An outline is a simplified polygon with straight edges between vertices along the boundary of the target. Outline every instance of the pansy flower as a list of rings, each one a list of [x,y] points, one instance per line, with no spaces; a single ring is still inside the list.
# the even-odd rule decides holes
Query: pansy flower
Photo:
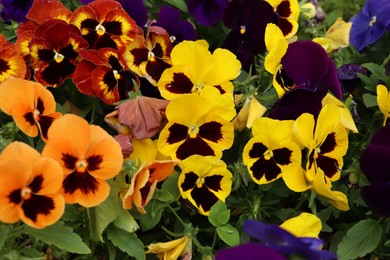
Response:
[[[223,150],[230,148],[233,143],[234,135],[234,129],[233,124],[229,122],[231,118],[226,119],[220,115],[221,108],[211,103],[205,98],[201,96],[193,94],[187,94],[179,97],[170,102],[166,109],[166,115],[168,122],[159,134],[158,145],[160,152],[175,159],[182,160],[192,155],[197,154],[203,156],[213,156],[217,158],[221,158]]]
[[[144,27],[147,21],[147,9],[143,0],[115,0],[117,1],[121,4],[124,10],[129,14],[132,19],[134,19],[138,26],[142,28]],[[94,1],[92,0],[80,0],[81,3],[85,5],[89,4],[90,3]]]
[[[15,49],[14,44],[7,42],[6,38],[0,33],[0,83],[4,82],[9,76],[20,78],[24,78],[26,76],[27,68],[26,64],[23,58]]]
[[[380,110],[384,116],[383,126],[385,126],[387,124],[388,118],[390,115],[390,92],[387,88],[387,87],[382,84],[378,84],[376,89],[377,95],[377,100],[378,106]]]
[[[255,96],[252,95],[247,97],[242,107],[237,115],[232,122],[236,131],[241,131],[246,128],[251,128],[255,120],[255,119],[259,118],[264,115],[267,109],[267,108],[260,103]]]
[[[155,25],[164,28],[168,32],[171,43],[175,45],[184,40],[196,40],[197,36],[196,37],[196,32],[194,26],[190,22],[186,20],[180,19],[180,11],[172,7],[168,6],[164,6],[160,8],[160,10]]]
[[[288,186],[295,191],[302,191],[306,189],[306,186],[300,187],[301,180],[296,181],[295,178],[304,179],[301,169],[301,152],[299,146],[292,141],[293,136],[292,133],[293,120],[288,120],[282,121],[266,118],[259,118],[253,123],[252,130],[253,138],[248,141],[243,150],[243,161],[247,168],[254,182],[258,184],[265,184],[276,180],[282,176]]]
[[[298,29],[298,20],[300,12],[300,8],[297,0],[265,0],[273,7],[278,19],[277,25],[281,30],[286,38],[290,38],[295,35]]]
[[[345,22],[340,16],[335,22],[325,33],[324,37],[318,37],[313,39],[313,41],[319,43],[328,53],[334,50],[341,48],[347,47],[349,44],[349,40],[350,32],[352,24],[351,22]]]
[[[211,26],[217,22],[221,21],[223,12],[228,4],[228,0],[188,0],[188,10],[189,14],[193,16],[198,23],[204,26]]]
[[[248,70],[253,61],[254,54],[262,54],[265,50],[265,44],[264,39],[265,29],[268,23],[277,23],[277,16],[274,12],[273,8],[267,1],[259,0],[232,0],[228,5],[223,14],[223,22],[225,26],[231,30],[227,36],[223,44],[223,47],[228,49],[236,54],[242,65],[245,70]]]
[[[386,27],[390,25],[390,18],[388,14],[390,11],[390,3],[386,0],[367,0],[364,5],[361,11],[358,13],[351,19],[352,25],[350,32],[350,43],[355,47],[357,51],[361,51],[367,46],[375,42],[381,38],[385,31]]]
[[[174,47],[171,54],[172,67],[164,71],[158,83],[158,87],[163,97],[167,99],[171,100],[183,94],[194,93],[200,93],[207,88],[215,88],[219,90],[220,94],[225,95],[232,96],[233,84],[229,81],[234,79],[240,74],[241,66],[235,55],[226,49],[218,48],[211,54],[204,42],[183,41]]]
[[[114,123],[113,128],[119,130],[118,134],[130,134],[137,139],[150,138],[157,134],[163,127],[166,120],[165,117],[165,109],[169,102],[168,100],[158,99],[141,96],[137,96],[136,98],[125,101],[117,106],[115,111],[105,116],[105,120],[108,122],[114,122],[111,117],[117,118],[118,122]],[[120,127],[116,125],[120,123]]]
[[[179,165],[182,170],[178,182],[180,192],[182,197],[189,200],[195,207],[197,207],[202,215],[209,215],[211,207],[219,200],[225,202],[226,197],[230,194],[232,183],[232,173],[227,168],[226,164],[221,160],[217,160],[213,157],[207,156],[193,155],[182,161],[181,161]]]
[[[81,93],[98,97],[108,104],[112,104],[121,100],[128,98],[128,92],[134,89],[134,82],[139,85],[139,81],[137,76],[132,71],[128,69],[127,65],[118,51],[112,48],[102,48],[98,50],[88,49],[83,49],[78,52],[83,59],[77,64],[72,79]]]
[[[280,226],[283,229],[289,232],[295,236],[298,237],[309,237],[318,238],[322,227],[321,219],[316,216],[316,215],[304,212],[293,218],[290,218],[283,222]]]
[[[374,133],[368,145],[362,153],[360,157],[360,168],[367,178],[370,184],[361,188],[361,195],[370,210],[375,214],[380,216],[389,217],[390,215],[390,201],[387,199],[390,195],[390,175],[388,169],[389,169],[390,155],[390,125],[386,125]]]
[[[22,132],[29,136],[34,137],[40,133],[44,141],[47,139],[47,132],[53,121],[62,116],[61,112],[56,112],[56,103],[52,93],[38,83],[18,78],[9,78],[0,85],[0,96],[2,97],[0,101],[0,109],[7,114],[13,117],[16,124]]]
[[[364,68],[359,65],[355,64],[344,64],[337,68],[337,73],[341,86],[343,92],[353,92],[354,89],[361,83],[361,79],[359,77],[357,73],[360,73],[367,76],[368,75],[368,71]]]
[[[48,132],[48,141],[42,152],[42,156],[53,158],[61,165],[64,175],[61,192],[65,199],[66,203],[72,204],[77,203],[85,207],[92,207],[100,204],[107,198],[110,192],[110,187],[107,180],[117,175],[122,167],[123,159],[120,146],[108,133],[98,126],[88,124],[87,120],[72,114],[67,114],[55,121],[50,128]]]
[[[7,223],[15,223],[20,220],[32,227],[40,229],[53,224],[61,217],[64,212],[65,206],[64,198],[59,193],[63,176],[62,170],[58,163],[52,159],[43,157],[33,148],[24,143],[18,142],[13,142],[5,148],[0,156],[0,181],[2,185],[0,192],[0,221]]]
[[[81,37],[80,32],[78,28],[61,20],[51,20],[44,23],[37,28],[31,41],[30,45],[32,60],[32,66],[35,70],[34,78],[40,83],[45,86],[57,87],[61,85],[66,78],[71,78],[77,64],[78,52],[80,49],[88,47],[88,43]]]
[[[148,246],[148,250],[144,253],[149,254],[156,254],[159,259],[191,259],[192,255],[192,242],[191,237],[186,235],[177,239],[166,242],[153,243]]]
[[[18,1],[20,0],[1,0],[2,10],[2,17],[4,12],[4,16],[8,18],[7,20],[13,20],[20,23],[25,21],[27,19],[26,15],[32,5],[34,1],[32,0]]]
[[[119,2],[112,0],[96,0],[85,6],[81,6],[75,10],[71,18],[71,24],[73,24],[80,29],[82,36],[89,44],[89,49],[100,49],[106,47],[114,48],[118,50],[124,48],[135,39],[136,34],[138,34],[140,29],[137,26],[135,22],[123,8]]]
[[[145,78],[154,85],[156,85],[165,69],[170,68],[171,64],[170,56],[172,48],[172,45],[170,41],[169,36],[165,29],[157,26],[151,26],[147,29],[145,40],[143,36],[138,36],[135,41],[128,45],[124,54],[124,57],[130,69],[137,73],[141,77]]]

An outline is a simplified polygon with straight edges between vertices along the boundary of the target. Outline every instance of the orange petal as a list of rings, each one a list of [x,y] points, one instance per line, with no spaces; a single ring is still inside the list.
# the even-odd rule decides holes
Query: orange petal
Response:
[[[11,160],[9,159],[21,160],[28,165],[32,165],[33,163],[41,158],[41,156],[38,151],[26,144],[26,143],[15,141],[7,146],[2,152],[1,156],[0,157],[0,161],[3,160]]]
[[[75,167],[75,165],[72,167],[68,164],[64,155],[69,155],[74,157],[79,158],[77,154],[75,154],[74,148],[72,143],[70,140],[64,139],[54,139],[56,140],[51,140],[47,143],[42,152],[42,156],[51,158],[55,160],[62,168],[64,176],[65,175],[67,175],[74,171]]]
[[[168,176],[174,172],[174,168],[177,163],[179,162],[175,161],[154,161],[148,166],[147,167],[150,171],[151,172],[149,180],[149,182],[153,182],[156,180],[159,182],[165,180]]]
[[[39,191],[35,192],[41,195],[50,194],[55,194],[60,192],[62,186],[63,174],[61,166],[54,159],[48,158],[43,157],[37,161],[32,166],[32,178],[33,180],[38,178],[42,179],[42,183],[41,183]]]
[[[40,24],[44,23],[46,21],[53,19],[60,19],[69,22],[69,20],[71,15],[71,11],[64,6],[60,1],[56,0],[35,0],[28,13],[26,16],[27,18],[36,22]]]

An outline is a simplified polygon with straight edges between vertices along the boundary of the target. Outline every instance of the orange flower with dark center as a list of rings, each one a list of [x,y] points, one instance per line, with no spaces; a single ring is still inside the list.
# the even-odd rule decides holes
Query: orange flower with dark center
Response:
[[[139,79],[133,72],[129,70],[125,62],[122,58],[118,51],[112,48],[103,48],[98,50],[86,50],[84,49],[79,51],[80,55],[83,59],[76,67],[73,76],[73,80],[80,92],[88,95],[100,97],[106,104],[112,104],[121,100],[128,98],[128,92],[135,89],[134,86],[135,81],[139,86]]]
[[[22,132],[29,136],[34,137],[40,133],[44,141],[47,139],[47,132],[53,121],[63,115],[59,112],[56,112],[56,103],[52,94],[39,83],[17,78],[9,78],[0,85],[0,109],[5,113],[13,117],[16,124]]]
[[[18,142],[14,142],[5,148],[0,156],[0,182],[2,185],[0,192],[0,221],[7,223],[15,223],[20,219],[26,224],[35,228],[43,228],[55,223],[63,214],[65,206],[64,198],[59,193],[63,176],[62,170],[58,163],[52,159],[43,157],[34,149],[24,143]]]
[[[66,202],[71,204],[78,203],[83,206],[88,207],[92,207],[100,204],[107,198],[110,192],[110,187],[107,180],[117,175],[122,167],[123,159],[120,145],[106,132],[98,126],[88,124],[87,120],[72,114],[67,114],[55,121],[48,132],[48,140],[46,145],[43,150],[42,155],[52,158],[61,164],[64,174],[64,178],[62,184],[62,192]]]
[[[118,50],[126,46],[134,40],[136,34],[140,33],[142,30],[137,26],[135,22],[127,13],[117,1],[111,0],[96,0],[85,6],[82,6],[75,10],[71,18],[71,24],[75,25],[80,29],[83,36],[89,44],[89,49],[98,49],[106,47],[110,47]]]
[[[0,83],[5,81],[10,75],[15,77],[22,78],[26,77],[27,68],[26,64],[22,56],[17,53],[13,44],[8,42],[4,36],[0,33]]]
[[[31,51],[31,55],[33,59],[32,66],[35,70],[35,79],[45,86],[57,87],[63,83],[65,79],[71,77],[77,64],[78,52],[80,49],[88,47],[88,43],[82,38],[78,28],[63,21],[59,20],[51,20],[44,23],[36,29],[34,36],[31,41],[30,47]]]
[[[145,39],[143,36],[138,36],[135,41],[128,46],[124,55],[127,62],[128,66],[140,76],[144,77],[151,83],[156,86],[164,70],[171,67],[170,53],[173,47],[168,34],[165,29],[157,26],[149,26]]]

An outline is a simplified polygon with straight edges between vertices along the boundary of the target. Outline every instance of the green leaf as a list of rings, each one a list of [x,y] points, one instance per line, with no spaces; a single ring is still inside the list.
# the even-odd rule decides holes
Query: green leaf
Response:
[[[119,229],[114,226],[110,225],[107,229],[107,238],[117,247],[122,251],[135,258],[141,260],[146,258],[145,255],[144,246],[143,244],[136,235],[135,233],[129,233],[123,230]]]
[[[161,190],[168,191],[171,193],[174,199],[178,199],[180,196],[180,191],[178,186],[178,182],[179,174],[175,172],[176,173],[172,173],[166,180],[165,179],[162,185]]]
[[[218,235],[227,245],[232,246],[238,245],[240,241],[240,237],[238,232],[233,226],[229,224],[224,224],[226,225],[218,226],[217,229],[217,233]]]
[[[118,215],[118,216],[113,223],[116,227],[128,232],[131,233],[139,229],[139,225],[138,224],[133,217],[128,211],[123,209]]]
[[[90,254],[91,252],[88,246],[84,243],[79,235],[73,232],[73,229],[64,225],[65,222],[59,221],[52,225],[43,229],[35,229],[31,227],[25,226],[25,233],[33,236],[38,240],[50,245],[53,245],[64,250],[68,252],[82,254]]]
[[[379,65],[374,63],[364,63],[366,64],[362,64],[361,66],[367,69],[374,75],[381,80],[385,82],[386,82],[388,78],[387,77],[385,73],[385,69],[384,66]]]
[[[367,108],[374,107],[378,106],[377,101],[377,97],[374,95],[368,93],[364,93],[366,94],[363,94],[363,99],[364,103]]]
[[[212,206],[210,210],[210,214],[208,217],[209,221],[212,225],[216,227],[219,226],[226,224],[229,221],[230,217],[230,210],[228,210],[224,202],[223,202],[219,200],[219,201]]]
[[[5,241],[6,241],[10,228],[10,226],[8,225],[0,224],[0,250],[3,246]]]
[[[371,252],[377,247],[381,239],[382,233],[382,229],[380,225],[375,221],[371,219],[365,219],[367,220],[362,220],[353,226],[348,231],[346,235],[341,242],[338,247],[337,254],[340,260],[355,259],[359,257],[362,257]]]
[[[174,6],[185,13],[189,12],[188,11],[188,8],[184,0],[165,0],[165,2]]]
[[[157,225],[161,218],[162,214],[163,211],[166,205],[166,204],[155,199],[154,199],[149,202],[149,203],[145,208],[147,214],[142,214],[140,217],[140,225],[142,230],[145,231],[150,229]]]
[[[165,190],[158,190],[156,189],[155,191],[154,198],[158,199],[159,201],[168,203],[169,204],[176,200],[175,199],[171,193],[169,191]]]
[[[90,234],[91,239],[95,241],[103,241],[102,234],[107,226],[112,222],[116,220],[121,210],[119,203],[119,199],[116,192],[111,189],[110,196],[102,203],[95,207],[89,208],[88,211]]]

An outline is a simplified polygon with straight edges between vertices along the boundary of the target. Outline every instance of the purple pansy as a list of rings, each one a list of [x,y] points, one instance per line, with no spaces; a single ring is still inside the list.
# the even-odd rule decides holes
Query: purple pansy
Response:
[[[385,30],[390,24],[390,16],[388,15],[390,12],[390,2],[387,0],[367,0],[361,11],[355,16],[351,19],[352,25],[350,33],[350,42],[359,52],[365,47],[375,42],[381,38]]]
[[[312,91],[308,89],[300,88],[302,89],[293,89],[285,93],[274,105],[269,113],[268,117],[275,119],[282,120],[293,120],[297,119],[300,115],[304,113],[308,113],[312,114],[316,119],[322,107],[321,98],[316,94]]]
[[[170,35],[171,41],[174,45],[184,40],[196,40],[197,36],[196,37],[196,32],[194,26],[189,22],[185,20],[180,19],[180,11],[174,8],[166,6],[164,6],[160,9],[158,17],[159,17],[154,25],[159,26],[165,29],[168,33]]]
[[[249,243],[241,245],[231,248],[223,250],[218,251],[215,257],[216,260],[231,260],[242,259],[251,260],[260,259],[259,256],[261,256],[261,259],[285,260],[287,260],[287,258],[277,251],[264,245],[258,243],[250,242]]]
[[[146,24],[148,18],[147,15],[147,9],[145,5],[144,0],[115,0],[117,1],[121,4],[123,8],[136,23],[139,27],[143,28]],[[93,1],[94,0],[79,0],[82,4],[86,5]]]
[[[271,224],[266,224],[258,221],[252,220],[246,220],[244,223],[243,230],[251,237],[257,240],[262,244],[274,249],[281,253],[288,255],[298,255],[305,258],[309,260],[332,259],[337,259],[336,255],[328,251],[320,250],[321,246],[323,245],[323,241],[320,239],[303,237],[305,238],[296,237],[287,231],[281,228],[277,225]]]
[[[363,75],[368,75],[368,71],[364,68],[356,64],[343,64],[337,69],[337,73],[343,92],[352,92],[355,88],[361,81],[357,74],[358,73],[365,74]]]
[[[313,91],[322,98],[326,95],[328,91],[329,91],[338,98],[342,100],[342,93],[339,81],[337,75],[336,67],[333,61],[326,52],[323,47],[316,43],[311,41],[298,41],[290,44],[286,53],[283,57],[281,63],[286,76],[288,77],[288,80],[293,82],[296,88],[305,88]]]
[[[248,70],[253,60],[255,54],[264,53],[266,49],[264,39],[265,29],[268,23],[277,23],[278,18],[274,11],[272,6],[268,2],[261,0],[233,0],[228,5],[223,15],[223,21],[225,26],[231,30],[224,42],[223,47],[228,49],[237,55],[238,58],[241,62],[244,69]]]
[[[390,194],[390,173],[389,169],[390,165],[390,125],[386,125],[374,134],[369,144],[360,156],[360,167],[363,172],[371,184],[372,185],[365,186],[361,188],[361,194],[369,209],[370,209],[377,215],[388,217],[390,217]]]
[[[3,7],[2,13],[1,15],[6,21],[9,20],[13,20],[20,23],[26,21],[26,15],[29,10],[32,6],[33,0],[1,0],[0,2]]]
[[[211,26],[218,22],[222,20],[222,14],[228,3],[228,0],[188,0],[188,10],[189,14],[193,16],[198,23],[204,26]]]

